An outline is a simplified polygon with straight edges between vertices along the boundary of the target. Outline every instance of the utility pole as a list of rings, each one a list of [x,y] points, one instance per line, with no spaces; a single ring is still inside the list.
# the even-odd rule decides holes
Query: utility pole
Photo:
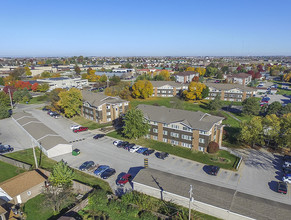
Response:
[[[10,89],[8,87],[8,91],[10,99],[11,109],[13,109],[12,99]]]
[[[189,201],[189,218],[188,219],[190,220],[191,218],[191,208],[192,194],[193,194],[192,189],[192,185],[190,185],[190,189],[189,194],[190,194]]]

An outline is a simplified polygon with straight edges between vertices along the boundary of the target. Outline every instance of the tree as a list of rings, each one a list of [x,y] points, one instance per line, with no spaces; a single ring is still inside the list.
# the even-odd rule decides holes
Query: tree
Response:
[[[167,80],[165,81],[169,80],[170,76],[170,74],[168,70],[162,70],[159,74],[159,76],[161,76],[165,79],[163,80]]]
[[[50,78],[51,77],[51,73],[47,71],[45,71],[41,73],[41,78]]]
[[[278,143],[280,132],[281,127],[280,124],[280,119],[274,114],[270,114],[272,115],[268,115],[264,118],[263,119],[263,132],[265,136],[266,136],[268,140],[273,140],[277,142]]]
[[[242,125],[241,123],[241,127],[240,140],[241,140],[248,144],[250,144],[253,148],[256,143],[259,144],[263,144],[264,142],[263,133],[263,129],[262,118],[258,116],[254,117],[253,118],[253,119],[248,122],[243,121]]]
[[[114,74],[109,80],[112,82],[116,83],[116,84],[120,82],[120,77],[119,77]]]
[[[151,83],[147,80],[138,80],[137,83],[136,81],[132,87],[132,96],[135,98],[140,98],[145,99],[151,96],[153,92],[153,87]]]
[[[260,111],[260,103],[258,99],[254,97],[252,97],[245,99],[242,103],[243,107],[242,112],[247,115],[258,115]]]
[[[0,77],[0,85],[3,85],[4,87],[5,83],[3,77]]]
[[[14,69],[11,74],[12,78],[15,80],[19,80],[21,76],[23,76],[26,71],[25,70],[23,67],[19,67],[19,68]]]
[[[125,123],[124,127],[122,132],[124,136],[131,139],[131,138],[135,138],[136,139],[145,135],[149,132],[150,126],[145,120],[142,111],[139,109],[134,108],[132,109],[131,109],[126,113],[124,121]]]
[[[289,114],[284,114],[281,118],[281,129],[279,143],[280,146],[291,148],[291,113],[287,113]]]
[[[119,96],[121,99],[129,100],[129,99],[131,95],[131,91],[130,91],[128,86],[126,87],[122,90],[120,91]]]
[[[210,110],[217,110],[221,108],[222,106],[221,98],[220,95],[217,95],[216,97],[207,104],[207,108]]]
[[[48,91],[50,87],[49,84],[45,83],[43,83],[39,85],[37,90],[40,92],[44,92]]]
[[[210,65],[207,66],[205,75],[208,76],[215,76],[217,73],[218,69],[210,64]]]
[[[283,107],[282,106],[281,113],[282,115],[286,114],[291,113],[291,103],[288,103],[288,104]]]
[[[10,115],[8,110],[10,109],[7,107],[7,106],[0,102],[0,119],[8,118]]]
[[[74,171],[66,164],[62,161],[61,161],[54,165],[53,170],[49,178],[49,181],[52,185],[60,187],[67,187],[72,185],[72,181],[74,177]]]
[[[31,90],[35,92],[36,90],[37,92],[38,88],[39,84],[37,83],[33,83],[35,84],[31,85]]]
[[[25,66],[24,69],[25,69],[25,73],[27,76],[31,76],[32,74],[31,69],[30,71],[29,67]]]
[[[80,76],[81,71],[80,67],[77,65],[74,66],[74,70],[78,76],[79,74]]]
[[[3,91],[1,91],[0,94],[0,105],[4,105],[2,106],[9,107],[10,105],[10,99],[8,94],[7,94]]]
[[[289,73],[287,73],[283,75],[283,80],[286,82],[291,82],[291,72]]]
[[[59,94],[60,100],[58,101],[58,105],[64,110],[66,118],[67,117],[71,117],[75,115],[80,113],[80,108],[82,105],[82,96],[81,91],[75,88],[71,88],[70,90],[66,91],[61,91]]]
[[[219,148],[219,147],[218,143],[217,143],[213,141],[212,141],[208,144],[207,151],[209,153],[214,153],[218,152]]]
[[[276,114],[280,114],[280,112],[282,108],[282,104],[280,102],[276,101],[272,103],[268,106],[267,113],[267,115]]]
[[[106,74],[104,74],[100,77],[99,81],[102,82],[106,82],[108,78],[107,78]]]
[[[206,72],[206,69],[201,67],[197,67],[196,69],[195,67],[195,71],[199,73],[199,76],[204,76]]]
[[[195,71],[195,67],[187,67],[186,71]]]
[[[199,76],[195,76],[192,78],[192,82],[199,82]]]
[[[206,85],[202,83],[198,82],[191,82],[188,87],[188,90],[183,91],[183,96],[185,99],[186,100],[201,100],[202,98],[202,93],[203,91],[206,87]]]
[[[207,85],[203,90],[201,96],[202,94],[202,99],[206,99],[204,98],[208,97],[209,93],[209,88]]]

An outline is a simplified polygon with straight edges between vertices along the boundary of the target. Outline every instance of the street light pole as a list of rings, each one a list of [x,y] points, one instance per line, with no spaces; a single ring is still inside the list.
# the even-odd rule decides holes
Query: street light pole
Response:
[[[190,220],[191,218],[191,207],[192,193],[193,195],[192,189],[192,185],[190,185],[190,189],[189,194],[190,194],[189,201],[189,218],[188,219]]]

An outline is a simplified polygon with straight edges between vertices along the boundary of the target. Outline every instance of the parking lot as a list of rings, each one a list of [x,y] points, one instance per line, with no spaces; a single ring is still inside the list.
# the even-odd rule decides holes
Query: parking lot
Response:
[[[149,163],[149,167],[163,171],[208,183],[233,189],[242,192],[290,204],[290,190],[287,196],[276,193],[275,181],[281,178],[278,169],[280,158],[273,155],[267,152],[255,151],[256,150],[241,152],[244,157],[244,162],[238,172],[221,169],[217,176],[208,175],[205,171],[205,166],[199,163],[171,155],[164,160],[159,159],[153,154],[147,157],[141,154],[133,153],[127,151],[121,148],[118,148],[112,144],[113,138],[106,137],[96,140],[92,138],[96,134],[90,131],[86,131],[78,133],[73,133],[69,126],[74,125],[70,120],[63,118],[56,119],[51,117],[44,112],[38,109],[26,110],[63,137],[63,138],[72,143],[73,147],[81,150],[81,154],[77,156],[69,154],[53,158],[58,161],[63,160],[73,167],[78,168],[83,162],[91,160],[100,165],[108,165],[116,170],[116,174],[107,180],[113,189],[119,190],[116,186],[116,180],[123,174],[129,172],[134,175],[144,166],[144,158],[148,158]],[[23,149],[32,147],[30,141],[26,134],[10,118],[1,121],[0,128],[1,135],[0,140],[4,144],[9,144],[17,150]]]

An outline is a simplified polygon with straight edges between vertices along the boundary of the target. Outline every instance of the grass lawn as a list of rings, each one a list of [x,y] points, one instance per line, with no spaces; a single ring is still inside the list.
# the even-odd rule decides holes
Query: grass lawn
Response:
[[[98,128],[107,127],[112,125],[112,123],[100,124],[93,121],[85,118],[81,116],[76,116],[71,119],[71,120],[85,127],[88,127],[90,131],[91,130],[98,129]]]
[[[21,168],[17,167],[7,163],[0,161],[0,171],[1,169],[0,176],[0,182],[2,182],[15,176],[16,176],[21,173],[25,172],[25,170]]]
[[[97,187],[98,189],[98,186],[107,191],[111,192],[111,189],[107,182],[104,181],[100,179],[85,173],[78,171],[80,170],[75,170],[75,177],[74,179],[78,181],[96,188]],[[24,150],[15,152],[7,154],[5,155],[8,157],[27,163],[33,165],[35,168],[34,164],[33,153],[32,148]],[[42,152],[38,149],[40,148],[35,148],[36,152],[36,154],[39,166],[40,167],[47,170],[52,171],[53,166],[57,163],[57,162],[49,158],[43,154],[40,153]]]
[[[146,147],[154,149],[160,151],[167,152],[170,154],[202,163],[212,165],[217,165],[225,169],[234,170],[234,167],[238,158],[235,156],[226,151],[220,151],[216,154],[209,154],[197,151],[193,151],[189,149],[183,147],[177,146],[172,146],[171,144],[155,141],[154,140],[141,138],[137,140],[133,139],[127,139],[123,137],[115,131],[108,134],[106,135],[108,136],[116,138],[121,140],[125,140]],[[219,163],[218,158],[225,158],[227,162],[220,162]]]
[[[279,89],[278,90],[276,94],[285,95],[291,96],[291,90]]]
[[[42,97],[33,97],[27,104],[41,104],[46,102],[46,100],[41,98]],[[19,102],[22,104],[26,104],[27,103],[25,102],[21,102],[23,101]]]

